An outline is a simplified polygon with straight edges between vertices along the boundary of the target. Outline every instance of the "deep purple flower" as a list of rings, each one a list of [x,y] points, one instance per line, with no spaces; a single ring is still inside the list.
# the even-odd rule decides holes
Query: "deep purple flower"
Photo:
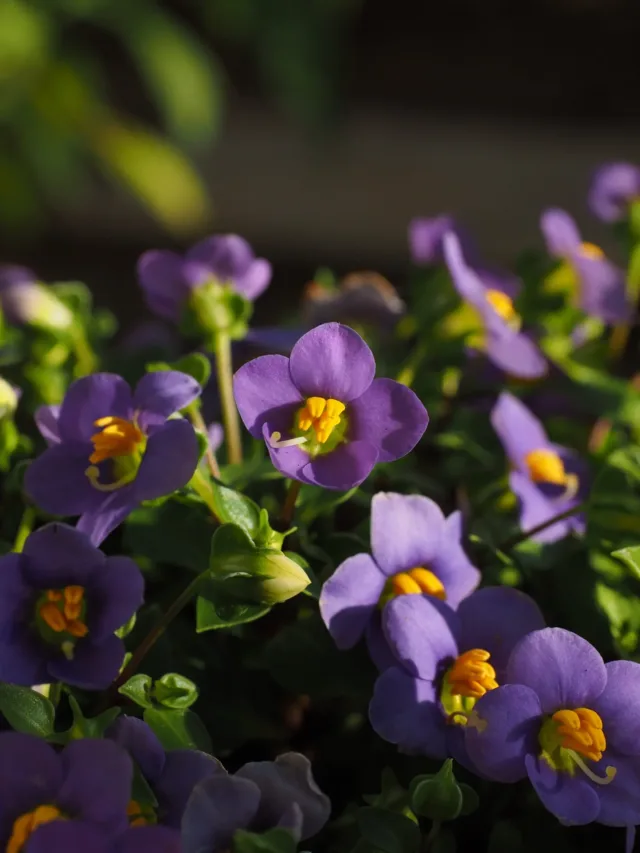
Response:
[[[113,633],[127,623],[143,602],[144,580],[136,563],[128,557],[107,557],[92,545],[87,535],[67,525],[52,522],[28,536],[22,553],[0,557],[0,638],[0,680],[27,686],[59,681],[86,689],[102,689],[108,687],[117,676],[125,655],[125,643]]]
[[[197,785],[186,807],[182,825],[182,837],[184,853],[220,853],[229,849],[236,831],[242,829],[260,832],[276,827],[288,828],[297,840],[307,838],[317,833],[329,818],[331,807],[329,799],[316,785],[308,759],[299,753],[284,753],[274,761],[252,762],[246,764],[234,774],[219,773],[206,779]]]
[[[585,313],[599,318],[608,323],[621,323],[629,320],[631,308],[626,293],[626,284],[624,271],[607,259],[600,248],[592,244],[583,242],[575,221],[567,212],[559,209],[549,209],[543,213],[541,220],[541,228],[550,254],[562,260],[564,264],[561,271],[577,290],[577,299],[579,306]]]
[[[393,285],[385,277],[374,271],[358,271],[344,276],[337,285],[325,283],[321,281],[311,281],[305,288],[303,302],[303,314],[308,328],[328,322],[340,322],[356,328],[364,326],[383,332],[393,330],[401,317],[406,313],[406,306]]]
[[[65,850],[87,853],[110,853],[110,843],[127,830],[128,823],[126,809],[130,794],[132,778],[132,764],[125,751],[110,741],[85,739],[71,741],[60,753],[40,738],[15,732],[0,733],[0,849],[9,853],[48,853]]]
[[[512,470],[509,475],[509,485],[520,501],[520,524],[523,530],[531,529],[575,506],[586,498],[589,488],[588,469],[583,460],[572,450],[550,442],[542,424],[524,404],[510,393],[502,392],[491,414],[491,422],[504,448]],[[571,532],[584,533],[585,519],[581,513],[554,524],[537,534],[534,538],[541,542],[553,542],[565,537]]]
[[[195,431],[187,420],[169,417],[190,403],[200,394],[200,385],[191,376],[175,371],[147,373],[139,382],[133,394],[125,380],[115,374],[99,373],[77,380],[70,386],[61,407],[46,407],[37,413],[36,422],[50,447],[30,464],[25,477],[25,489],[35,504],[48,513],[64,516],[80,516],[78,528],[88,533],[95,544],[99,544],[139,503],[169,495],[189,483],[198,463],[199,447]]]
[[[589,192],[588,200],[589,206],[594,215],[605,222],[616,222],[626,218],[631,204],[640,200],[640,168],[634,164],[625,162],[614,162],[604,164],[598,168],[593,176]]]
[[[234,379],[234,395],[241,416],[252,437],[265,439],[274,466],[285,476],[331,489],[345,490],[362,483],[377,462],[394,461],[410,452],[423,434],[428,422],[428,413],[412,390],[390,379],[375,379],[375,362],[372,352],[362,338],[349,327],[334,322],[319,326],[302,336],[293,348],[290,358],[280,355],[262,356],[247,363],[236,372]]]
[[[382,669],[392,662],[381,629],[381,606],[397,595],[420,594],[438,598],[454,609],[477,587],[480,579],[479,571],[472,565],[461,546],[462,520],[458,511],[445,518],[437,504],[427,497],[378,492],[373,498],[371,508],[371,555],[362,553],[346,559],[324,584],[319,603],[322,617],[337,645],[342,649],[350,648],[365,634],[373,658]]]
[[[503,683],[478,701],[472,723],[464,732],[468,754],[479,770],[489,778],[508,783],[528,777],[546,808],[567,824],[585,824],[595,821],[616,827],[640,824],[640,686],[640,665],[629,661],[604,662],[597,650],[581,637],[561,628],[546,628],[532,633],[516,645],[507,664]]]
[[[131,828],[118,839],[109,853],[183,853],[183,849],[180,832],[166,827],[149,825]],[[79,847],[68,847],[69,851],[82,850],[82,853],[95,853],[92,849],[87,850]],[[42,853],[52,853],[50,848]]]
[[[142,720],[129,716],[121,716],[108,729],[106,735],[120,745],[128,752],[156,797],[158,807],[154,809],[133,799],[129,805],[129,815],[132,823],[152,822],[179,829],[186,804],[196,784],[211,775],[224,773],[223,767],[212,756],[196,750],[176,749],[166,752],[151,728]]]
[[[515,644],[529,632],[544,627],[544,620],[535,602],[523,593],[508,587],[490,587],[476,591],[462,601],[456,613],[437,599],[414,595],[396,597],[386,606],[382,618],[384,633],[397,664],[385,670],[377,679],[369,709],[369,717],[374,730],[387,741],[397,744],[404,751],[442,759],[450,755],[468,766],[464,745],[464,731],[479,698],[502,683],[506,663]]]
[[[485,339],[483,346],[489,359],[511,376],[522,378],[537,378],[544,375],[548,368],[547,362],[534,342],[520,331],[521,319],[515,310],[513,303],[515,292],[512,280],[494,275],[489,277],[480,275],[477,270],[471,267],[464,258],[460,240],[451,232],[444,236],[444,255],[454,285],[462,299],[477,311],[483,326]]]
[[[152,311],[162,317],[178,323],[184,306],[194,292],[200,288],[214,286],[230,287],[252,302],[269,286],[272,273],[271,264],[263,258],[257,258],[247,241],[235,234],[213,236],[202,241],[191,248],[184,257],[170,251],[151,250],[143,254],[138,261],[138,275],[147,303]]]
[[[73,322],[73,315],[69,308],[45,285],[40,282],[32,271],[24,267],[9,265],[0,265],[0,305],[3,316],[11,325],[28,325],[56,331],[69,329]]]

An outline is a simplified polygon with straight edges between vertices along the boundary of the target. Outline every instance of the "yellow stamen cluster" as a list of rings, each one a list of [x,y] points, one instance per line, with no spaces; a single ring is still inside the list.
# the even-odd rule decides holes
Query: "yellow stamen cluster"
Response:
[[[600,716],[593,710],[585,708],[578,708],[574,710],[560,710],[552,715],[553,721],[557,723],[557,732],[561,737],[560,743],[561,747],[571,750],[593,761],[600,761],[606,748],[606,741]]]
[[[451,694],[479,699],[489,691],[498,687],[495,670],[488,662],[490,658],[490,653],[482,649],[472,649],[459,656],[447,674],[447,679]]]
[[[592,260],[602,260],[605,256],[603,250],[598,246],[592,243],[583,242],[579,249],[579,253],[585,258]]]
[[[546,482],[561,485],[565,485],[567,478],[563,461],[555,451],[548,449],[538,449],[532,451],[525,456],[525,463],[529,471],[531,479],[535,482]]]
[[[327,399],[320,397],[308,397],[304,407],[298,412],[298,428],[304,432],[313,427],[318,442],[323,445],[329,438],[333,430],[340,422],[340,416],[345,410],[345,405],[341,402],[332,398]]]
[[[484,295],[487,301],[500,317],[508,323],[518,319],[518,315],[514,307],[513,302],[509,296],[503,292],[495,289],[488,289]]]
[[[84,588],[80,586],[68,586],[61,590],[47,590],[46,599],[39,608],[39,616],[54,633],[67,633],[74,637],[79,638],[85,637],[89,630],[87,626],[80,618],[84,602]]]
[[[124,456],[128,456],[134,453],[139,445],[144,439],[143,433],[135,423],[115,416],[108,416],[96,420],[93,424],[101,430],[90,438],[95,450],[88,459],[94,466],[107,459]]]
[[[419,567],[406,572],[399,573],[394,575],[390,578],[391,588],[394,595],[417,594],[426,594],[442,600],[446,600],[446,591],[440,579],[432,571]]]
[[[149,824],[142,807],[138,801],[131,799],[127,807],[127,813],[129,820],[129,824],[134,827],[139,826],[145,826]]]
[[[23,815],[16,819],[13,825],[12,832],[6,847],[6,853],[21,853],[32,833],[40,826],[47,823],[58,820],[64,820],[65,818],[59,809],[52,805],[41,805],[32,811]]]

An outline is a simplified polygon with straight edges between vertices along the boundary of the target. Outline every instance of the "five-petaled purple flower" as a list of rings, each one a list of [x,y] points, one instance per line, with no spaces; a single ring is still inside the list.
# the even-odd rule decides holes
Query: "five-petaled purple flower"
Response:
[[[460,240],[454,232],[450,232],[443,237],[444,256],[454,285],[461,298],[478,312],[484,328],[484,346],[488,359],[511,376],[531,379],[543,376],[547,371],[548,365],[536,344],[520,331],[521,319],[514,307],[513,300],[516,294],[513,279],[496,276],[483,276],[465,260]]]
[[[596,217],[606,222],[616,222],[624,219],[628,216],[630,204],[640,201],[640,167],[634,164],[625,162],[614,162],[605,164],[598,168],[593,177],[590,188],[588,199],[589,207]]]
[[[583,242],[575,221],[568,213],[560,209],[549,209],[543,213],[541,220],[541,228],[550,254],[562,260],[564,264],[560,271],[563,276],[567,276],[577,291],[577,300],[580,308],[587,314],[597,317],[607,323],[619,323],[628,321],[630,316],[630,306],[626,292],[626,283],[624,271],[607,259],[600,248],[592,244]]]
[[[437,504],[427,497],[378,492],[373,498],[371,508],[371,555],[362,553],[346,559],[324,584],[319,603],[322,617],[337,645],[342,649],[350,648],[365,634],[372,657],[382,670],[395,662],[389,651],[381,629],[381,609],[386,602],[399,595],[420,594],[435,597],[454,609],[477,587],[480,579],[479,571],[471,564],[460,543],[462,522],[460,512],[455,512],[446,519]]]
[[[166,752],[152,729],[143,721],[131,716],[121,716],[107,730],[106,735],[125,749],[134,761],[156,798],[158,804],[155,809],[133,798],[129,804],[129,816],[132,824],[157,823],[179,829],[186,804],[196,784],[211,775],[224,772],[215,758],[203,752],[187,749],[176,749]]]
[[[629,661],[617,661],[605,664],[599,653],[583,638],[561,628],[544,628],[522,639],[514,649],[507,664],[503,684],[477,701],[473,723],[464,731],[468,755],[479,770],[489,778],[508,783],[528,777],[546,808],[565,823],[585,824],[595,821],[616,827],[640,824],[640,722],[638,698],[640,694],[640,665]]]
[[[193,293],[205,287],[229,287],[252,302],[269,286],[272,274],[270,262],[256,256],[246,240],[235,234],[213,236],[202,241],[191,248],[184,257],[170,251],[152,250],[143,254],[138,261],[138,275],[148,305],[155,314],[175,322],[179,322],[184,307]]]
[[[520,400],[503,391],[491,413],[491,422],[504,448],[512,469],[509,475],[509,485],[520,501],[520,524],[523,530],[532,529],[582,502],[586,498],[589,487],[588,469],[585,462],[573,451],[550,442],[541,423]],[[560,521],[541,531],[532,538],[545,543],[555,542],[572,532],[583,533],[585,528],[585,517],[580,514]]]
[[[184,853],[221,853],[230,849],[234,834],[239,829],[261,832],[276,827],[289,828],[296,840],[305,839],[317,833],[329,818],[331,807],[328,797],[320,791],[312,775],[311,766],[307,758],[299,753],[284,753],[274,761],[253,762],[245,764],[233,775],[221,772],[206,779],[197,785],[187,804],[182,824],[182,837]]]
[[[30,534],[21,553],[0,557],[0,637],[0,680],[28,686],[53,681],[60,681],[86,689],[107,688],[118,674],[125,655],[125,643],[113,633],[127,623],[143,602],[144,580],[136,563],[128,557],[107,557],[91,544],[86,534],[64,524],[52,523]]]
[[[34,503],[48,513],[64,516],[80,516],[78,528],[88,533],[95,544],[99,544],[140,503],[169,495],[186,485],[194,474],[199,459],[199,445],[194,429],[187,420],[169,417],[191,403],[201,392],[200,385],[191,376],[174,371],[148,373],[139,382],[133,394],[125,380],[115,374],[99,373],[77,380],[70,386],[60,407],[46,407],[37,413],[36,420],[41,432],[51,446],[31,464],[25,476],[25,488]]]
[[[274,466],[285,476],[331,489],[345,490],[360,484],[369,474],[376,463],[394,461],[410,452],[424,433],[428,422],[428,413],[412,390],[390,379],[375,379],[375,359],[365,341],[350,327],[328,322],[308,332],[293,347],[290,358],[280,355],[261,356],[240,368],[234,376],[234,395],[241,416],[252,437],[265,439]]]
[[[397,663],[378,676],[369,709],[369,717],[374,730],[386,740],[396,744],[405,752],[422,754],[435,758],[451,757],[468,766],[464,743],[464,730],[473,717],[476,700],[501,684],[510,652],[519,640],[529,632],[544,627],[544,620],[535,602],[523,593],[508,587],[488,587],[475,592],[463,600],[455,612],[436,599],[413,595],[397,597],[388,604],[382,615],[383,631]]]

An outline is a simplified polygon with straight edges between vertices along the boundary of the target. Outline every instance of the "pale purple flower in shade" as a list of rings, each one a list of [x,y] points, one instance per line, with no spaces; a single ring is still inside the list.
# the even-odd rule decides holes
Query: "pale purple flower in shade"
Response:
[[[615,222],[623,220],[628,216],[630,204],[640,200],[640,167],[634,164],[625,162],[605,163],[598,168],[593,176],[589,191],[588,200],[589,206],[594,215],[605,222]]]
[[[559,209],[549,209],[544,212],[541,218],[541,227],[548,251],[551,255],[564,261],[575,278],[577,289],[577,299],[579,306],[585,313],[612,324],[629,321],[631,309],[626,292],[625,272],[610,261],[598,246],[583,241],[575,221],[566,211]]]
[[[0,305],[3,316],[10,325],[27,325],[53,331],[68,330],[73,322],[73,313],[55,294],[52,290],[38,280],[35,274],[27,268],[11,265],[0,265]]]
[[[520,502],[520,524],[523,530],[532,529],[584,501],[589,492],[589,477],[587,464],[572,450],[550,442],[542,424],[520,400],[511,394],[503,392],[499,397],[491,413],[491,423],[503,446],[510,465],[509,483]],[[536,540],[545,543],[557,541],[573,532],[583,533],[585,528],[584,514],[577,514],[552,525],[534,536]]]
[[[521,320],[513,305],[514,294],[510,280],[495,276],[482,278],[476,270],[469,265],[465,259],[460,241],[452,231],[444,236],[444,255],[454,286],[462,299],[477,311],[484,329],[486,356],[498,367],[514,377],[535,379],[546,374],[548,367],[546,360],[534,342],[520,331]]]
[[[222,286],[228,286],[252,302],[269,286],[272,274],[271,264],[263,258],[256,258],[251,247],[245,239],[234,234],[212,236],[198,243],[189,250],[184,257],[174,252],[162,250],[152,250],[145,253],[139,259],[137,268],[139,280],[149,307],[155,314],[175,322],[179,321],[184,307],[192,292],[201,286],[213,281]]]
[[[107,557],[92,545],[87,535],[67,525],[52,522],[27,537],[22,553],[0,556],[0,637],[0,681],[28,686],[59,681],[86,689],[105,689],[117,677],[125,655],[125,644],[114,633],[128,622],[143,602],[144,581],[137,564],[129,558],[119,556]]]
[[[25,477],[25,489],[35,504],[45,512],[62,516],[80,516],[78,528],[88,533],[95,544],[99,544],[140,503],[169,495],[187,484],[195,471],[199,456],[199,445],[194,429],[187,420],[170,416],[190,404],[202,392],[199,383],[189,375],[175,371],[159,371],[146,374],[132,392],[125,380],[115,374],[99,373],[77,380],[70,386],[60,407],[44,407],[36,413],[36,422],[50,447],[30,464]]]
[[[462,240],[456,220],[451,215],[441,215],[434,217],[419,217],[411,220],[408,231],[409,245],[412,260],[414,264],[424,266],[434,266],[443,263],[443,239],[446,233],[456,233]]]
[[[292,350],[290,358],[280,355],[266,355],[253,360],[241,367],[234,376],[234,395],[243,422],[254,438],[265,438],[273,465],[285,476],[330,489],[346,490],[362,483],[377,462],[394,461],[410,452],[425,432],[429,414],[412,390],[390,379],[375,379],[375,359],[365,341],[351,328],[333,322],[317,327],[301,337]]]
[[[378,492],[373,498],[371,508],[371,555],[360,553],[345,560],[323,586],[319,602],[322,618],[339,648],[350,648],[365,635],[373,658],[381,669],[393,662],[381,629],[382,607],[396,595],[415,594],[434,596],[454,609],[479,585],[480,573],[471,563],[461,546],[462,520],[458,511],[446,518],[436,503],[427,497]]]
[[[457,611],[453,611],[437,599],[414,595],[398,596],[386,606],[382,616],[383,630],[396,664],[385,670],[377,679],[369,709],[369,717],[374,730],[384,739],[399,746],[402,751],[440,759],[450,756],[469,767],[464,744],[464,732],[472,716],[477,699],[502,683],[509,655],[516,644],[529,632],[544,627],[544,620],[535,602],[523,593],[508,587],[489,587],[474,592],[460,603]]]
[[[187,804],[182,823],[182,837],[184,853],[223,853],[231,848],[234,835],[239,828],[261,833],[276,826],[289,829],[296,840],[305,839],[319,832],[329,818],[331,807],[328,797],[320,791],[313,777],[310,763],[306,757],[297,753],[284,753],[274,761],[251,762],[244,765],[234,774],[219,773],[206,779],[197,785]]]
[[[528,777],[545,807],[566,824],[587,824],[594,821],[613,826],[630,826],[640,823],[640,664],[628,661],[617,661],[605,664],[599,653],[583,638],[561,628],[544,628],[523,638],[512,650],[501,685],[478,700],[472,724],[465,728],[465,742],[468,754],[480,773],[491,779],[510,784]]]
[[[215,453],[221,447],[224,440],[224,431],[222,425],[216,422],[212,422],[207,429],[207,434],[210,448]]]

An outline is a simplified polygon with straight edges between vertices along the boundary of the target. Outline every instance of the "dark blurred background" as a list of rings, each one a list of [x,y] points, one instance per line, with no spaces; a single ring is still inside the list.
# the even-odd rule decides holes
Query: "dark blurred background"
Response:
[[[182,247],[213,231],[238,231],[274,263],[277,283],[258,304],[258,320],[272,321],[322,264],[341,272],[376,268],[395,281],[407,266],[406,226],[411,216],[452,212],[474,229],[487,258],[504,262],[527,244],[538,245],[538,215],[548,204],[570,207],[585,228],[585,238],[598,241],[602,231],[587,215],[585,195],[591,171],[604,159],[639,159],[640,5],[637,0],[413,0],[166,0],[0,0],[0,262],[24,262],[46,279],[82,279],[129,323],[143,312],[133,270],[136,257],[148,247]]]

